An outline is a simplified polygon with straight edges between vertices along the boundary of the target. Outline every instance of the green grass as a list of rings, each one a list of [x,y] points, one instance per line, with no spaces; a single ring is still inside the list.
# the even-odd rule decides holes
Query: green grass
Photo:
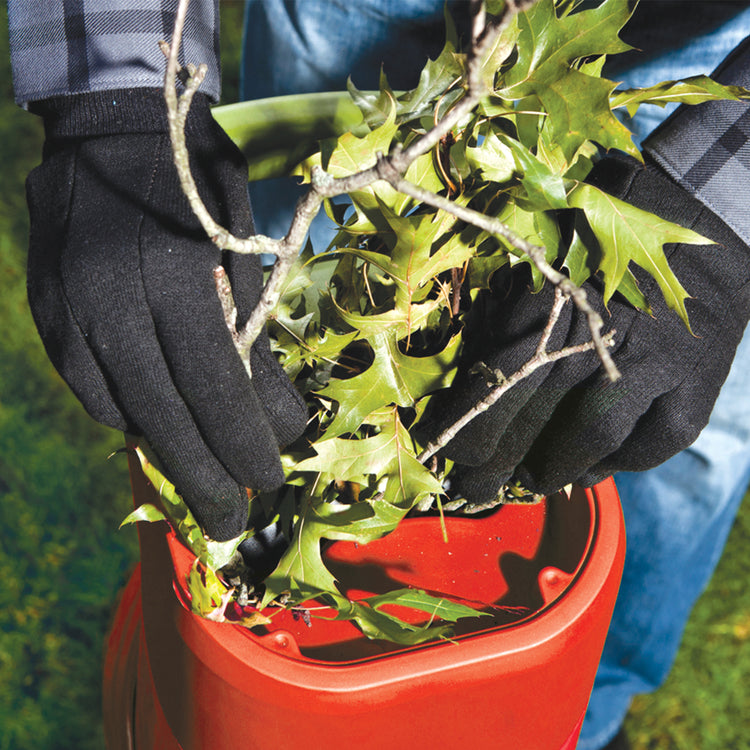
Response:
[[[40,159],[42,135],[39,121],[13,104],[7,50],[7,25],[3,4],[1,32],[0,162],[3,172],[0,193],[0,582],[0,750],[101,750],[100,687],[104,637],[112,616],[112,604],[136,556],[135,535],[117,532],[118,523],[131,505],[124,457],[107,460],[109,453],[122,445],[122,437],[93,423],[50,366],[30,317],[25,291],[25,249],[28,232],[24,194],[24,176]]]
[[[50,366],[36,334],[25,298],[25,252],[27,225],[23,188],[24,176],[39,160],[42,136],[38,120],[13,105],[7,50],[7,24],[4,3],[0,23],[0,162],[4,174],[0,186],[0,583],[0,750],[102,750],[100,702],[102,649],[114,602],[136,555],[134,532],[116,530],[130,503],[124,458],[106,458],[122,442],[116,433],[99,427],[89,419]],[[627,722],[636,749],[722,750],[749,747],[750,683],[750,561],[746,555],[750,538],[750,505],[745,503],[713,582],[694,610],[677,663],[668,683],[654,695],[638,699]],[[231,101],[237,86],[236,62],[239,58],[241,2],[221,2],[224,16],[225,101]]]
[[[715,575],[692,613],[675,666],[664,686],[654,694],[636,698],[626,725],[634,750],[738,750],[750,747],[750,631],[750,558],[746,552],[750,547],[750,499],[746,496]]]

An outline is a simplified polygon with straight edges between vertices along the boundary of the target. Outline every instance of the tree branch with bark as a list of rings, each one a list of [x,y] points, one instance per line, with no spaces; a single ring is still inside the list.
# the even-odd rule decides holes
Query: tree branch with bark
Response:
[[[245,239],[237,238],[213,220],[198,192],[191,174],[185,138],[185,124],[191,101],[205,74],[205,67],[188,68],[187,76],[183,75],[184,91],[179,95],[175,84],[182,72],[178,57],[189,0],[180,0],[171,44],[164,48],[168,58],[165,80],[165,95],[175,164],[186,196],[207,234],[220,248],[240,253],[272,253],[277,259],[256,308],[242,331],[233,335],[240,356],[246,361],[251,347],[277,303],[288,273],[301,249],[310,226],[325,200],[360,190],[379,180],[386,180],[397,190],[422,202],[441,209],[472,225],[504,238],[511,245],[527,255],[547,279],[571,298],[588,319],[594,346],[611,380],[619,376],[601,333],[603,325],[601,318],[587,303],[585,292],[545,261],[544,249],[526,241],[502,222],[460,205],[451,200],[408,183],[403,176],[418,157],[430,151],[468,115],[489,92],[482,78],[482,63],[486,53],[518,15],[533,6],[538,0],[508,1],[499,19],[488,20],[482,1],[472,0],[472,43],[467,55],[464,96],[436,122],[435,126],[404,149],[398,145],[386,156],[380,155],[376,165],[346,177],[334,178],[318,167],[313,169],[310,189],[299,202],[287,234],[281,240],[258,235]]]

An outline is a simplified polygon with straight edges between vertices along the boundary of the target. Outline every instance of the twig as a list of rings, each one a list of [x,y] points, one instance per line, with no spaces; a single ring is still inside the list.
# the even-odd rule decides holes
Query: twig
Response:
[[[239,333],[234,330],[234,321],[226,318],[242,361],[249,362],[249,350],[279,299],[287,276],[324,199],[361,189],[383,179],[401,192],[504,239],[513,247],[526,254],[541,272],[556,288],[556,300],[547,328],[535,356],[516,373],[505,380],[463,418],[441,435],[424,450],[419,460],[425,460],[446,444],[467,422],[497,401],[509,388],[541,366],[575,354],[595,349],[610,379],[615,380],[620,376],[607,350],[611,343],[611,334],[602,337],[603,322],[587,301],[585,292],[548,263],[543,249],[516,235],[503,223],[408,182],[402,176],[415,159],[431,150],[474,109],[487,91],[481,75],[483,57],[517,14],[531,7],[538,0],[509,0],[499,21],[487,22],[483,2],[472,0],[472,47],[467,57],[465,95],[427,132],[405,149],[398,143],[387,157],[379,155],[375,166],[343,178],[333,178],[319,168],[313,169],[310,189],[298,203],[289,231],[280,241],[259,235],[245,239],[238,238],[214,221],[201,199],[191,173],[185,138],[185,123],[192,99],[205,75],[205,66],[189,69],[186,79],[177,60],[189,0],[180,0],[172,42],[169,46],[165,88],[170,134],[175,162],[185,194],[208,235],[220,248],[242,253],[268,252],[276,255],[277,259],[257,305],[244,329]],[[546,346],[560,308],[567,297],[572,298],[579,310],[586,315],[592,338],[590,342],[549,353]],[[179,76],[186,88],[178,98],[175,83]],[[223,305],[232,298],[230,293],[222,298]]]
[[[566,301],[566,297],[558,285],[555,289],[555,299],[549,315],[548,321],[543,332],[537,347],[536,354],[546,351],[548,343],[554,328],[558,320],[563,307]]]
[[[323,200],[364,188],[381,178],[378,165],[347,177],[335,179],[319,169],[314,172],[310,190],[298,204],[289,232],[279,241],[260,235],[243,239],[237,238],[213,219],[201,199],[190,170],[189,157],[185,142],[185,123],[192,98],[205,75],[205,66],[196,70],[189,67],[184,91],[179,98],[174,84],[181,72],[178,56],[189,0],[180,0],[171,44],[161,46],[168,58],[165,80],[165,95],[174,159],[184,192],[208,236],[221,248],[241,253],[270,253],[276,255],[277,260],[259,301],[245,328],[238,336],[238,349],[244,360],[251,345],[262,329],[269,314],[278,301],[287,275]],[[473,2],[473,45],[467,57],[466,95],[440,119],[436,126],[415,141],[407,149],[395,148],[387,159],[398,174],[404,174],[413,161],[436,146],[478,103],[486,93],[481,74],[483,56],[518,13],[532,6],[537,0],[509,1],[503,14],[498,21],[487,25],[481,3]]]
[[[237,309],[234,302],[231,286],[225,270],[223,266],[219,266],[214,269],[214,277],[217,294],[220,300],[226,324],[233,336],[233,338],[237,336],[236,326],[237,316]]]
[[[621,377],[608,351],[602,334],[603,322],[600,315],[589,305],[585,291],[573,283],[569,278],[552,267],[546,260],[544,248],[534,245],[511,231],[507,226],[500,221],[475,210],[458,204],[440,195],[424,189],[405,180],[398,171],[394,169],[390,159],[381,157],[378,161],[377,168],[381,178],[397,190],[423,203],[445,211],[456,217],[493,235],[502,237],[512,246],[526,254],[543,275],[565,295],[571,297],[580,311],[586,315],[594,347],[610,380],[614,381]]]
[[[226,324],[229,330],[236,348],[241,354],[241,359],[248,375],[252,380],[251,360],[250,362],[249,349],[246,353],[241,349],[240,342],[240,336],[236,328],[237,316],[237,309],[235,304],[229,279],[223,266],[219,266],[214,269],[214,278],[216,290],[221,304]]]
[[[558,286],[555,291],[555,301],[534,355],[513,374],[508,377],[499,377],[497,385],[480,401],[433,439],[416,458],[425,465],[440,449],[444,447],[470,422],[493,405],[511,388],[541,367],[575,355],[594,350],[594,341],[588,341],[581,344],[568,346],[556,351],[547,351],[547,345],[562,308],[568,299],[565,294]],[[603,338],[604,346],[609,347],[613,345],[615,331],[611,330]]]
[[[483,0],[470,0],[470,13],[472,20],[472,48],[477,46],[486,24],[486,14]]]
[[[244,239],[237,238],[214,220],[201,198],[191,171],[185,136],[185,126],[192,99],[205,77],[207,70],[206,65],[200,65],[197,69],[192,66],[187,67],[188,77],[178,61],[179,51],[189,0],[180,0],[176,16],[172,44],[160,43],[161,50],[167,57],[167,65],[164,84],[164,92],[167,108],[167,115],[174,162],[180,179],[181,185],[193,211],[211,240],[221,248],[243,253],[273,252],[271,248],[277,241],[259,235]],[[176,79],[181,80],[185,87],[179,98],[175,84]]]

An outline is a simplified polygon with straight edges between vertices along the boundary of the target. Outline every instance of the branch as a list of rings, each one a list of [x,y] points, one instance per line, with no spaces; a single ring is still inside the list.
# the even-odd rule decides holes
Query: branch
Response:
[[[183,190],[209,238],[221,248],[240,253],[268,253],[276,255],[277,259],[260,300],[246,326],[236,339],[239,354],[244,360],[280,296],[287,274],[301,248],[312,221],[317,214],[323,200],[364,188],[381,178],[378,165],[347,177],[335,179],[321,170],[315,171],[309,193],[299,202],[289,232],[279,241],[260,235],[240,239],[213,220],[201,199],[190,170],[189,157],[185,141],[185,123],[192,99],[205,75],[205,66],[196,69],[188,65],[187,77],[177,62],[189,0],[180,0],[171,44],[162,43],[161,47],[168,59],[165,81],[165,93],[170,136],[175,162]],[[467,58],[466,95],[439,120],[435,127],[416,140],[406,149],[396,148],[388,158],[394,170],[403,175],[414,160],[429,151],[469,113],[473,110],[487,92],[481,76],[482,58],[517,15],[539,0],[509,0],[500,19],[487,24],[482,3],[472,0],[472,46]],[[178,77],[186,88],[179,97],[175,87]]]
[[[608,351],[608,347],[601,332],[604,325],[600,315],[589,305],[585,291],[573,283],[569,278],[552,267],[546,260],[544,248],[532,244],[514,233],[503,223],[478,211],[458,204],[445,197],[424,189],[405,180],[398,171],[393,168],[392,160],[388,158],[380,158],[376,167],[380,176],[394,188],[418,201],[442,210],[493,235],[501,237],[515,248],[526,254],[545,277],[567,296],[571,297],[580,311],[586,315],[594,347],[610,380],[614,381],[621,377]]]
[[[556,288],[556,301],[534,357],[425,448],[419,458],[423,463],[450,441],[465,424],[496,402],[508,389],[540,367],[566,357],[595,349],[611,381],[620,376],[608,351],[612,343],[612,333],[602,336],[603,320],[588,303],[585,292],[547,262],[543,248],[532,244],[517,235],[501,222],[406,181],[402,176],[417,158],[432,149],[475,108],[487,91],[482,75],[482,63],[485,56],[517,14],[531,7],[538,0],[507,0],[503,14],[497,21],[488,22],[481,0],[471,0],[472,26],[472,45],[467,58],[465,94],[432,128],[406,148],[396,145],[388,156],[379,155],[375,166],[343,178],[334,178],[319,168],[313,170],[310,189],[298,203],[289,231],[280,241],[261,236],[241,240],[215,222],[201,200],[191,173],[185,138],[185,124],[191,101],[205,74],[205,66],[196,69],[189,66],[186,77],[178,63],[178,54],[189,0],[180,0],[172,42],[169,46],[165,88],[170,134],[175,162],[185,194],[209,237],[221,248],[243,253],[271,252],[277,259],[257,305],[244,329],[237,333],[231,311],[226,306],[231,296],[222,291],[228,282],[217,279],[227,322],[242,360],[249,361],[249,350],[279,299],[287,276],[324,199],[360,190],[379,180],[385,180],[397,190],[423,203],[445,211],[470,224],[504,239],[513,247],[526,254],[531,261]],[[562,306],[571,297],[579,310],[586,315],[592,338],[590,342],[549,353],[545,348]],[[185,89],[178,98],[175,81],[183,80]]]
[[[593,340],[582,344],[569,346],[551,352],[546,349],[549,339],[562,309],[568,298],[558,286],[555,291],[555,301],[535,353],[522,367],[509,377],[505,377],[499,372],[494,373],[499,382],[490,393],[432,440],[416,458],[424,465],[441,449],[447,445],[466,425],[497,402],[508,390],[540,368],[571,356],[594,350],[595,346]],[[603,338],[604,346],[609,347],[613,345],[614,330],[607,333]]]
[[[167,117],[174,161],[183,190],[193,211],[211,240],[221,248],[242,253],[253,253],[274,252],[273,248],[278,241],[259,235],[242,239],[236,237],[215,221],[203,202],[192,175],[185,135],[185,126],[192,100],[205,77],[207,70],[205,64],[196,68],[188,64],[186,71],[177,62],[189,0],[180,0],[177,11],[172,44],[161,42],[159,47],[168,59],[164,82],[164,92],[167,108]],[[182,94],[178,96],[176,85],[177,79],[185,86]]]

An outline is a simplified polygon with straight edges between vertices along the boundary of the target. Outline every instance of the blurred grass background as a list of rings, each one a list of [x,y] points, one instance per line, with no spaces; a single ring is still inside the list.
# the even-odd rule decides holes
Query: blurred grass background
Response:
[[[1,98],[0,103],[0,390],[0,750],[101,750],[103,743],[100,716],[100,681],[104,639],[118,594],[138,554],[133,530],[116,531],[131,504],[124,456],[107,457],[122,444],[119,434],[93,424],[49,365],[29,314],[25,293],[25,255],[27,223],[23,184],[26,174],[39,161],[42,135],[37,119],[14,106],[7,48],[7,12],[3,3],[0,33]],[[750,558],[750,505],[745,502],[716,575],[694,611],[673,673],[661,691],[638,699],[626,724],[635,750],[720,750],[750,748]],[[236,101],[241,38],[242,0],[222,0],[224,84],[224,101]]]

